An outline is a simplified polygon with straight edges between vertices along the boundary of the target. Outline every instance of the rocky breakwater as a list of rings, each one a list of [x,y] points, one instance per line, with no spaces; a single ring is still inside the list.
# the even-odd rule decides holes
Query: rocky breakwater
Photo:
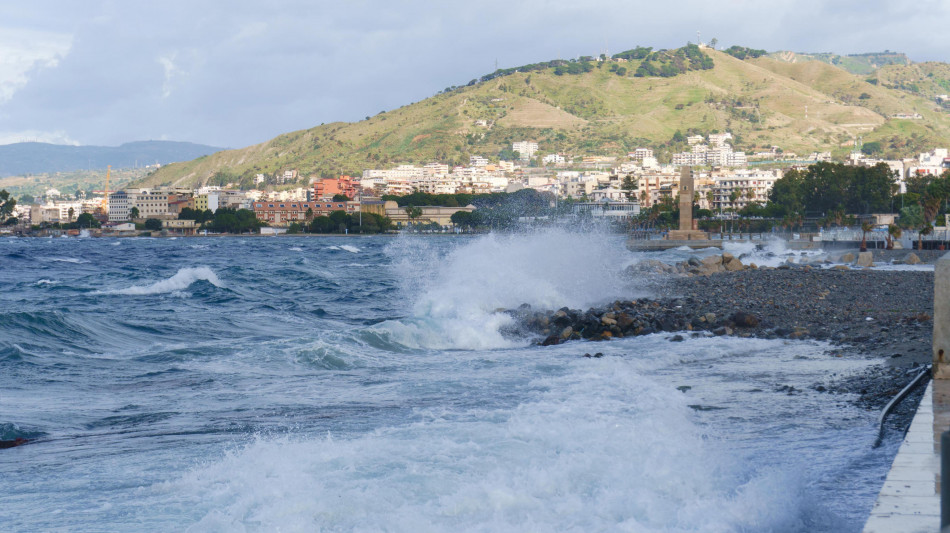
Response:
[[[554,311],[533,311],[527,304],[515,311],[507,311],[515,318],[520,334],[527,333],[537,335],[538,343],[544,346],[553,345],[573,340],[583,340],[599,341],[664,332],[694,332],[707,331],[714,335],[733,335],[751,336],[761,325],[759,320],[753,313],[745,311],[735,311],[724,317],[712,312],[697,313],[689,308],[685,300],[677,298],[618,300],[609,305],[585,310],[565,308]],[[675,335],[672,341],[684,340],[683,335]]]
[[[784,264],[777,267],[758,267],[753,263],[746,265],[729,253],[699,259],[694,257],[675,265],[654,261],[644,261],[630,268],[628,274],[651,282],[657,297],[615,301],[608,305],[587,309],[532,310],[528,305],[507,312],[515,318],[517,334],[533,334],[543,346],[581,339],[598,341],[663,332],[750,336],[776,338],[825,340],[849,349],[858,350],[893,359],[894,364],[924,364],[930,361],[933,273],[924,271],[882,271],[871,269],[826,269],[798,264]]]
[[[540,345],[552,345],[583,339],[596,341],[667,332],[671,341],[682,341],[687,336],[730,335],[748,337],[822,340],[828,342],[830,354],[873,358],[883,363],[855,377],[822,381],[813,385],[815,391],[850,392],[859,395],[859,403],[868,408],[880,408],[932,358],[933,272],[814,268],[808,265],[786,264],[774,268],[746,265],[726,254],[699,260],[694,258],[676,265],[642,262],[629,272],[638,279],[651,279],[656,297],[619,301],[589,309],[532,310],[528,305],[507,312],[516,319],[512,333],[534,335]],[[912,416],[913,408],[897,424],[903,428]]]

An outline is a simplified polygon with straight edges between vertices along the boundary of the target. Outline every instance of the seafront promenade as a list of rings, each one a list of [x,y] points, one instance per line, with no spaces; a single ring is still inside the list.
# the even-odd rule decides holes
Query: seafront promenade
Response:
[[[941,434],[950,429],[950,254],[946,254],[936,262],[934,290],[933,353],[933,379],[920,402],[916,414],[896,456],[864,529],[864,533],[888,533],[892,532],[911,533],[940,531],[941,517]]]

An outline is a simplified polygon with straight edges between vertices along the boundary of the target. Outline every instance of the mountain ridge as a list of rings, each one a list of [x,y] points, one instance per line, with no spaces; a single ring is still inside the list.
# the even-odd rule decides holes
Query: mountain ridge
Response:
[[[742,59],[704,47],[712,62],[711,68],[683,71],[666,77],[683,53],[663,50],[663,68],[640,68],[652,52],[632,54],[626,60],[547,62],[497,72],[460,87],[453,87],[431,97],[354,123],[337,122],[284,134],[266,142],[164,167],[141,182],[148,185],[193,185],[210,181],[248,184],[256,173],[270,174],[297,168],[302,177],[360,173],[364,169],[436,160],[452,164],[467,164],[469,155],[495,156],[514,141],[535,140],[543,153],[569,152],[575,155],[622,155],[641,145],[654,148],[663,159],[682,147],[671,142],[674,133],[732,131],[738,148],[750,151],[775,145],[793,152],[835,151],[842,155],[860,138],[879,141],[885,153],[907,155],[935,144],[950,144],[950,115],[924,94],[897,89],[885,82],[875,83],[822,60],[785,61],[767,55]]]
[[[221,148],[181,141],[152,141],[129,141],[118,146],[82,146],[64,145],[36,142],[28,142],[0,145],[0,176],[12,176],[105,169],[108,164],[116,168],[130,168],[137,165],[165,164],[188,160],[222,150]]]

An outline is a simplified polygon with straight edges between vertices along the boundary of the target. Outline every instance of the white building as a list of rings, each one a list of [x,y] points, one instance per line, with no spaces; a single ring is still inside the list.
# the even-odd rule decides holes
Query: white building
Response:
[[[638,161],[642,161],[647,158],[654,158],[654,153],[652,149],[646,148],[638,148],[633,152],[628,153],[628,156],[633,160]]]
[[[542,163],[546,165],[555,164],[564,164],[566,161],[565,157],[561,154],[556,153],[552,154],[548,154],[542,159]]]
[[[124,222],[130,220],[130,210],[136,203],[139,195],[144,190],[140,189],[124,189],[110,194],[108,202],[108,218],[109,222]]]
[[[721,147],[725,146],[727,141],[731,141],[733,138],[731,132],[724,132],[726,133],[709,134],[709,144],[710,144],[716,147]]]
[[[518,152],[521,160],[530,160],[538,150],[538,143],[529,141],[522,141],[520,142],[516,142],[512,144],[512,150]]]
[[[713,190],[714,196],[712,210],[734,209],[739,210],[751,203],[765,204],[768,199],[768,194],[776,181],[782,177],[782,170],[753,170],[742,169],[718,173],[711,174],[714,181]]]

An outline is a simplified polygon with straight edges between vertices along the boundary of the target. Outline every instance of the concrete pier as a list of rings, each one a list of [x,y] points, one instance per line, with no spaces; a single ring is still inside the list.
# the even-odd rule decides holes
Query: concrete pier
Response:
[[[933,335],[933,380],[922,399],[909,430],[900,448],[864,529],[865,533],[895,533],[940,532],[941,512],[940,492],[941,486],[941,434],[950,429],[950,254],[946,254],[935,263]]]
[[[940,505],[938,489],[940,462],[939,452],[935,450],[939,443],[939,434],[935,436],[933,404],[933,386],[931,383],[922,399],[916,415],[894,461],[864,529],[864,533],[895,533],[938,532],[940,523]]]

